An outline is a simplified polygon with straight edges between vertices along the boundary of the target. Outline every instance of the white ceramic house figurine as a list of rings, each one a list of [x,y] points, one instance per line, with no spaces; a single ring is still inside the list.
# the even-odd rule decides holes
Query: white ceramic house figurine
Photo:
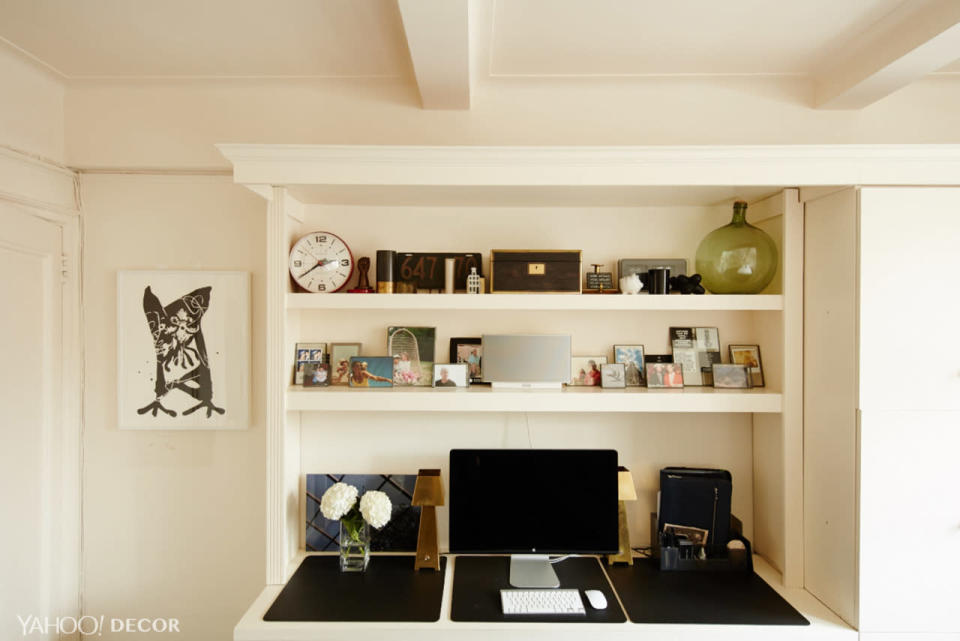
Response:
[[[481,294],[481,278],[477,273],[476,267],[471,267],[471,272],[467,277],[467,294]]]

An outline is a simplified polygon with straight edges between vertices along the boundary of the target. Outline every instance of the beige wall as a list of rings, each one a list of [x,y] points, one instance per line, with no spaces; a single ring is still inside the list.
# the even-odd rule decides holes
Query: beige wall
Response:
[[[60,79],[15,51],[5,46],[0,46],[0,127],[0,144],[15,149],[59,163],[64,160],[64,87]]]
[[[67,94],[66,154],[71,165],[81,167],[230,167],[212,146],[221,142],[363,144],[520,144],[539,145],[905,143],[960,142],[960,80],[950,74],[923,79],[860,111],[828,111],[811,109],[812,85],[806,78],[728,78],[716,80],[671,78],[574,80],[525,78],[478,81],[471,111],[427,111],[420,109],[416,87],[402,80],[222,81],[141,82],[137,83],[87,82],[69,87]]]
[[[264,365],[265,225],[263,201],[221,177],[165,177],[100,175],[83,177],[85,262],[84,269],[85,352],[84,523],[83,599],[85,613],[110,617],[175,617],[181,620],[182,639],[218,641],[232,638],[232,628],[264,585],[265,549]],[[117,431],[116,409],[116,273],[124,269],[244,270],[252,273],[252,423],[244,431]]]

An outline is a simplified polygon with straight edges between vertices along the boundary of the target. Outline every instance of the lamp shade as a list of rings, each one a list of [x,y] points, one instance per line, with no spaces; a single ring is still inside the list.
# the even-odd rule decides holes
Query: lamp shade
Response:
[[[633,478],[631,472],[626,468],[621,465],[618,469],[618,498],[622,501],[632,501],[637,500],[637,495],[635,489]],[[418,485],[419,487],[419,478]]]
[[[440,506],[444,505],[444,495],[442,481],[439,469],[420,469],[418,474],[411,503],[414,506]]]

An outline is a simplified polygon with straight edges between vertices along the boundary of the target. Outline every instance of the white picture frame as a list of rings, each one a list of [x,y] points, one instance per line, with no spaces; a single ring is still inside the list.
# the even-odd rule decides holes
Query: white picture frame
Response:
[[[120,429],[248,429],[250,420],[250,274],[238,271],[203,271],[130,270],[117,272],[117,422]]]

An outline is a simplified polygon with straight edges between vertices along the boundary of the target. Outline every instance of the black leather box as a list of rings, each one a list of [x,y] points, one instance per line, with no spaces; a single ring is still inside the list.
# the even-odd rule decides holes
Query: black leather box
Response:
[[[581,250],[492,250],[490,260],[490,293],[581,293],[582,279]]]

